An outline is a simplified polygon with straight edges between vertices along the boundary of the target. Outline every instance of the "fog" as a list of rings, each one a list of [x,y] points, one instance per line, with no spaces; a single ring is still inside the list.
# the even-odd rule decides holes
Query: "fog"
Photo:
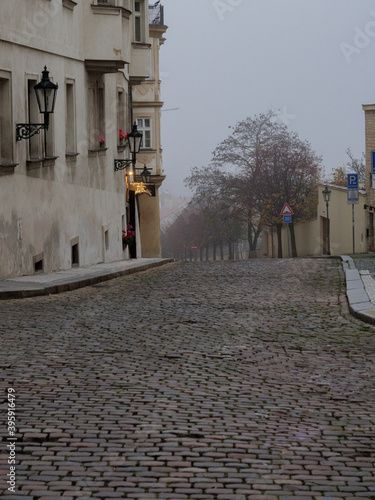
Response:
[[[164,171],[167,178],[163,184],[162,191],[177,195],[190,193],[183,183],[192,166],[208,166],[216,145],[230,134],[229,126],[249,116],[276,109],[280,120],[303,139],[308,140],[316,152],[323,157],[323,164],[327,174],[348,160],[345,150],[349,147],[357,158],[364,150],[364,115],[362,104],[375,104],[375,6],[373,0],[258,0],[162,0],[165,9],[166,41],[160,52],[163,109],[162,114],[162,139]]]

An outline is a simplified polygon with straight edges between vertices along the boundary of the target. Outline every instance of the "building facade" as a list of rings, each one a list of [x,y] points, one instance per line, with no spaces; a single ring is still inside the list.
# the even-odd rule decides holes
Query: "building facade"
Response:
[[[375,251],[375,233],[374,226],[375,222],[374,218],[375,208],[375,175],[372,171],[374,167],[373,166],[372,154],[375,150],[375,104],[370,105],[363,105],[363,109],[365,113],[365,146],[366,168],[366,176],[365,185],[367,193],[366,212],[366,224],[368,240],[368,251],[373,252]]]
[[[161,257],[160,214],[159,189],[165,177],[163,169],[161,141],[161,111],[163,104],[161,97],[161,84],[159,70],[159,51],[165,40],[164,35],[167,28],[164,22],[164,8],[159,2],[149,8],[149,39],[151,47],[150,58],[150,75],[148,79],[134,88],[133,96],[134,116],[138,128],[143,134],[143,150],[138,156],[138,172],[146,166],[151,174],[152,190],[149,196],[145,195],[140,196],[138,205],[139,211],[142,257]]]
[[[1,0],[0,7],[0,235],[1,242],[0,277],[18,276],[104,262],[118,261],[129,257],[129,248],[123,248],[122,235],[129,223],[131,209],[125,171],[114,171],[115,160],[129,158],[129,149],[122,137],[130,131],[134,119],[133,96],[137,87],[150,78],[152,38],[149,31],[148,4],[146,0],[16,0]],[[44,67],[48,68],[50,80],[58,85],[55,110],[51,116],[48,130],[41,130],[31,138],[16,140],[16,125],[43,122],[43,116],[39,111],[33,86],[39,82]],[[135,205],[136,241],[140,241],[139,216]],[[140,242],[135,246],[135,256],[142,256]]]

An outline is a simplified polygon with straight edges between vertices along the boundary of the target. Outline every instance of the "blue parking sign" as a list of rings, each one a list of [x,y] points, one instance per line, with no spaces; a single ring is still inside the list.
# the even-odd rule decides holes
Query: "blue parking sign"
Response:
[[[283,216],[283,222],[286,223],[292,223],[292,215],[290,214],[286,214],[284,215]]]
[[[357,189],[359,188],[358,181],[358,174],[356,173],[349,173],[351,174],[347,174],[347,185],[348,189]]]
[[[371,162],[372,174],[375,174],[375,151],[371,151]]]

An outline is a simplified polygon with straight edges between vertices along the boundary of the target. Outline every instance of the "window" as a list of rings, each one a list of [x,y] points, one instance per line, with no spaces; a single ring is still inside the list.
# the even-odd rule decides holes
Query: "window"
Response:
[[[76,244],[72,245],[71,250],[72,248],[72,253],[71,257],[72,267],[75,266],[79,266],[79,247],[77,242]]]
[[[34,86],[39,82],[35,79],[28,79],[28,115],[29,123],[42,123],[43,115],[40,114],[34,89]],[[30,160],[41,159],[43,158],[43,148],[42,139],[44,132],[44,130],[29,139],[29,156]]]
[[[88,102],[89,108],[88,112],[89,122],[89,149],[96,150],[105,146],[105,101],[104,86],[102,82],[98,81],[90,81],[88,88]]]
[[[134,38],[136,42],[142,42],[142,6],[140,1],[135,1],[134,6],[134,20],[135,38]]]
[[[137,118],[137,125],[138,131],[140,131],[143,135],[142,149],[151,149],[152,147],[152,131],[151,118]]]
[[[76,238],[71,239],[71,266],[74,267],[79,266],[79,237],[74,237]]]
[[[33,255],[34,272],[37,273],[42,273],[44,268],[44,265],[43,260],[44,256],[43,252],[42,252],[38,254],[34,256]]]
[[[13,147],[11,111],[11,93],[10,74],[6,72],[0,71],[0,144],[0,165],[8,165],[12,164],[13,158]]]
[[[126,126],[127,121],[126,118],[127,111],[126,106],[127,100],[127,96],[124,90],[125,89],[118,89],[117,96],[117,111],[118,131],[120,131],[121,130],[123,134],[127,133]],[[120,132],[118,135],[118,144],[122,144],[125,142],[120,140]]]
[[[67,80],[65,88],[66,92],[66,154],[75,154],[77,149],[76,132],[76,124],[75,101],[75,85],[73,80]]]

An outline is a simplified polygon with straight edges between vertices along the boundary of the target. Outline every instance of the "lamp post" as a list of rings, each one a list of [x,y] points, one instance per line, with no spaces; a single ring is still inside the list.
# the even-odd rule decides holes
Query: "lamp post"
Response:
[[[131,155],[131,159],[114,159],[114,171],[122,170],[126,168],[132,164],[135,169],[136,160],[136,156],[139,152],[142,145],[142,141],[143,137],[142,133],[138,131],[136,123],[134,123],[131,131],[128,135],[128,142],[130,150]]]
[[[51,82],[46,65],[42,74],[42,80],[34,86],[34,89],[40,113],[44,115],[44,123],[32,124],[33,123],[21,124],[16,124],[16,137],[17,141],[24,139],[28,139],[39,133],[41,129],[49,130],[49,115],[54,112],[58,85]]]
[[[329,203],[331,194],[331,190],[329,190],[327,184],[322,192],[325,203],[326,201],[327,219],[326,229],[327,245],[327,255],[331,255],[330,250],[330,232],[329,207]]]

